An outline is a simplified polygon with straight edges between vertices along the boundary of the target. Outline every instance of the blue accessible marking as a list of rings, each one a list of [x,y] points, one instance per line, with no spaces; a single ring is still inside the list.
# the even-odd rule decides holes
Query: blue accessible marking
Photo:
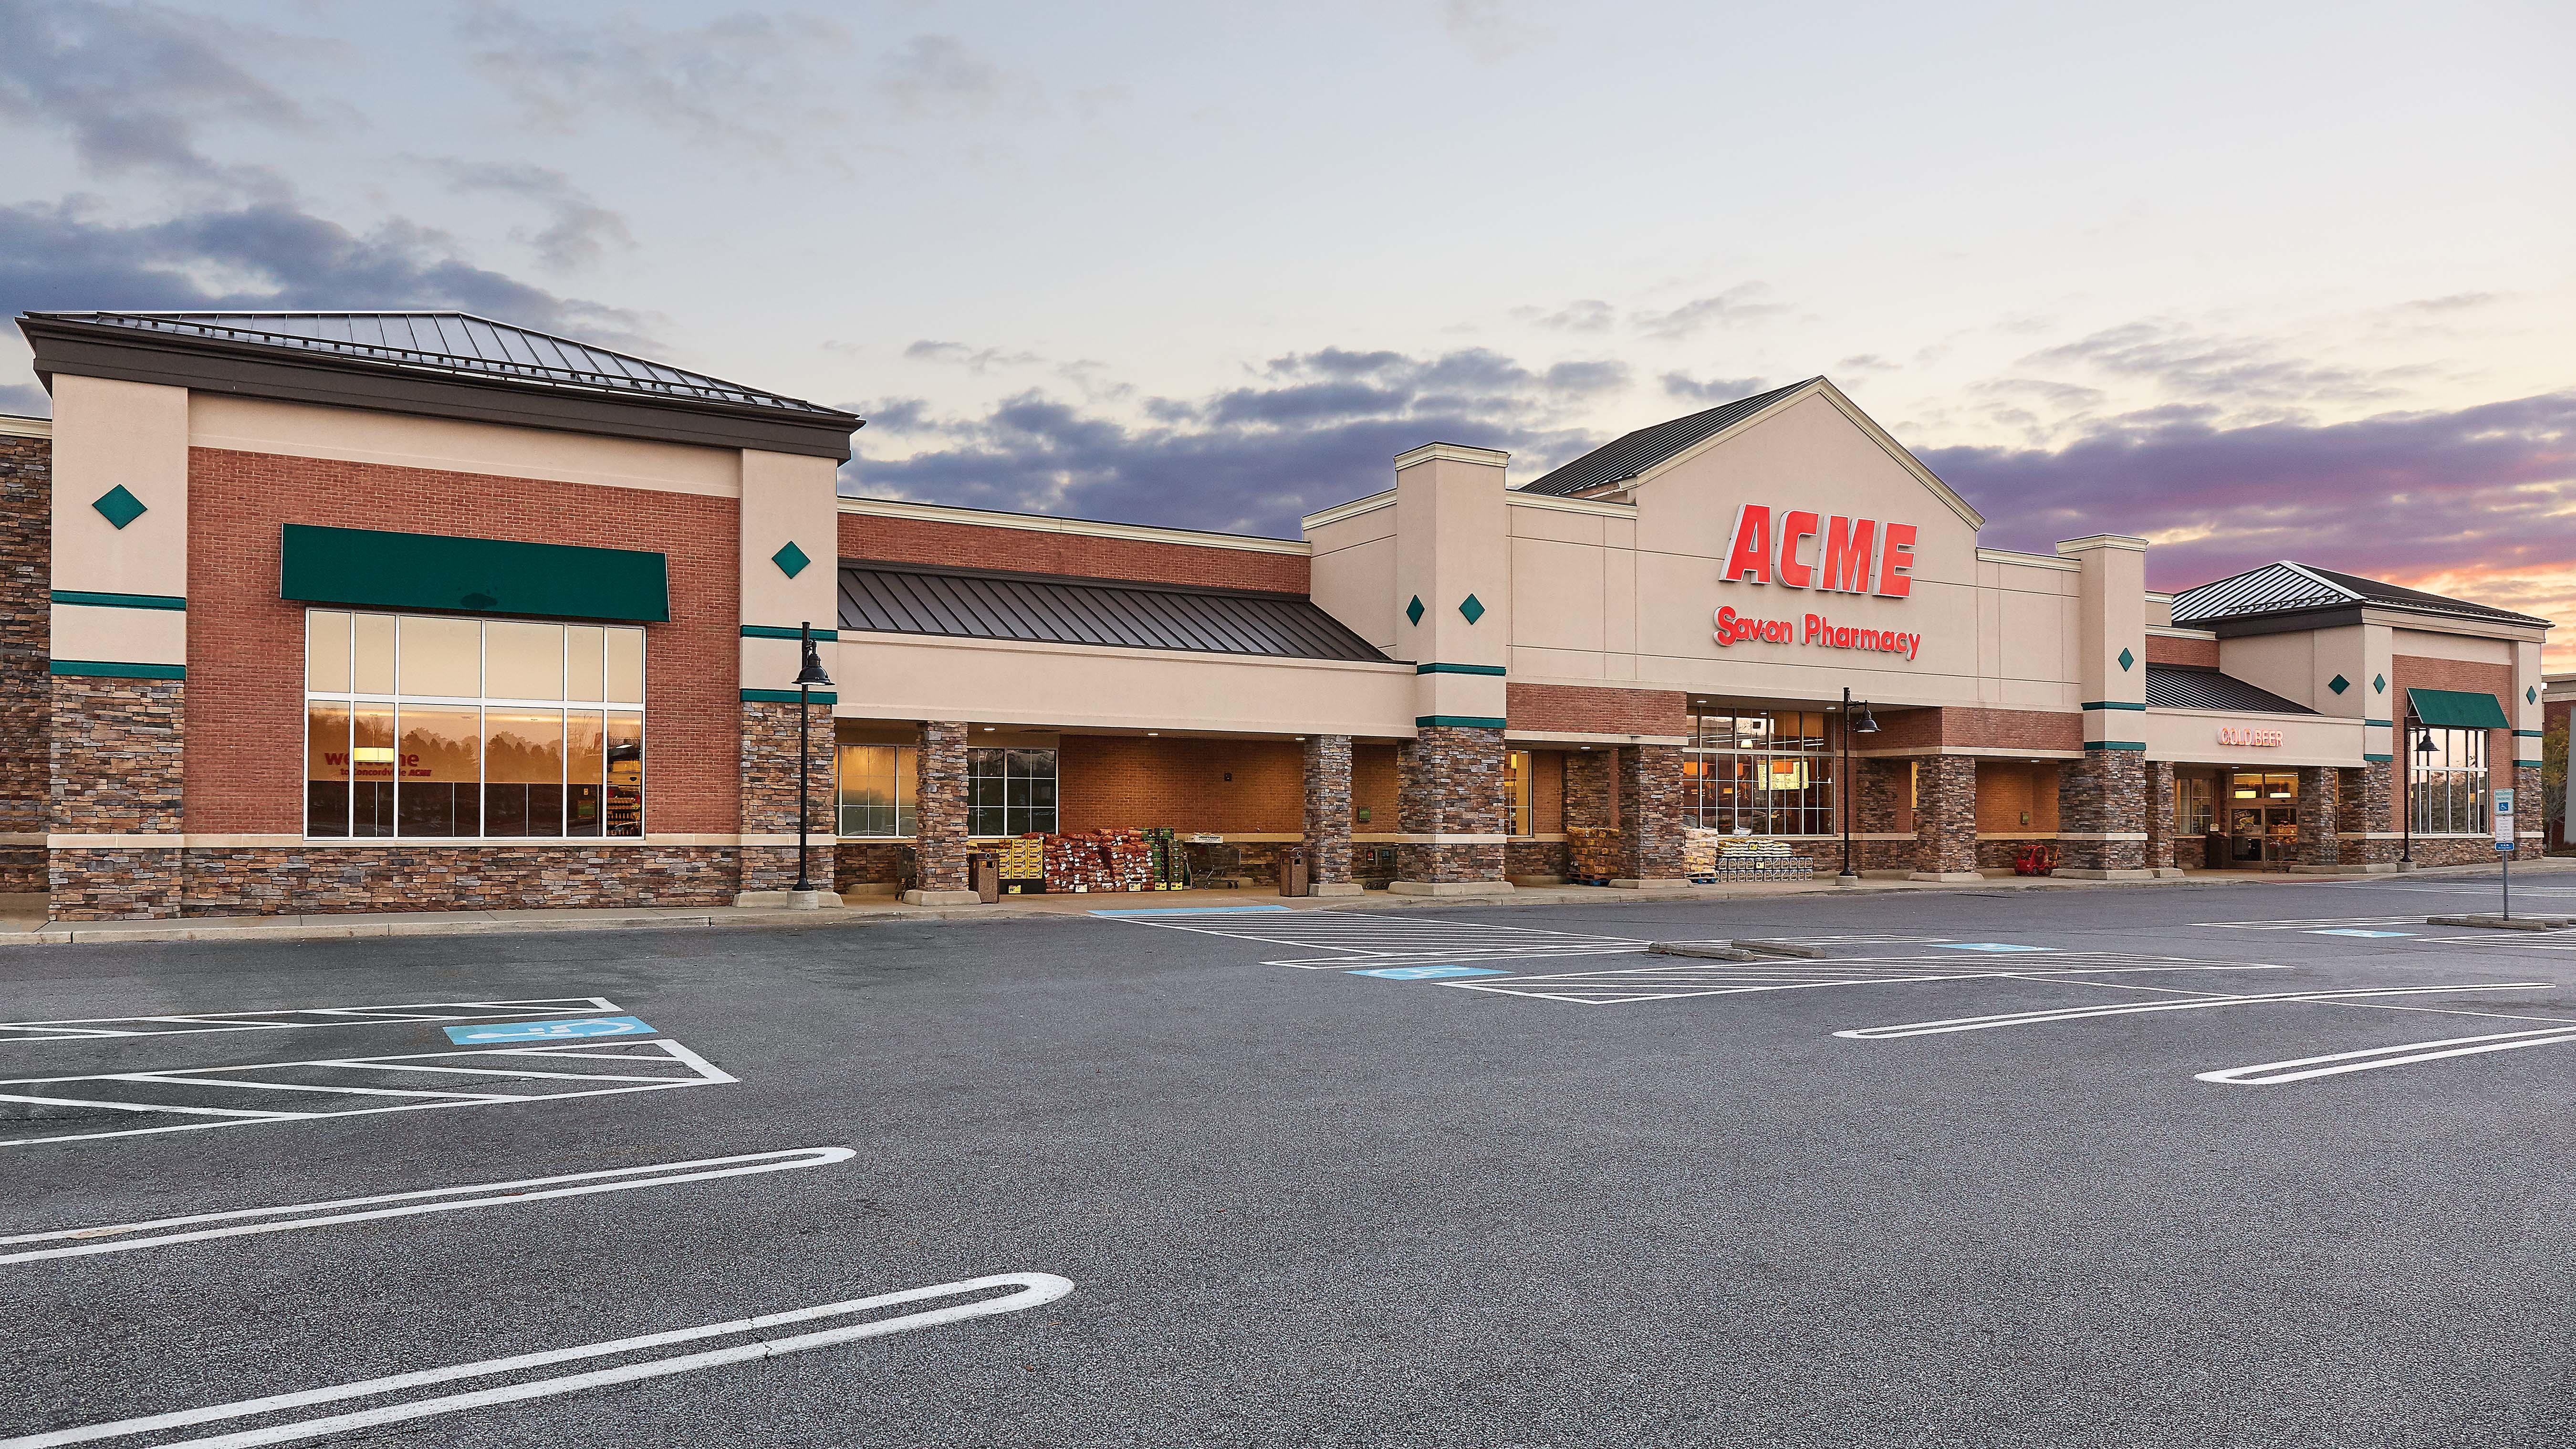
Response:
[[[1275,912],[1289,911],[1293,908],[1277,905],[1232,906],[1111,909],[1094,909],[1087,913],[1096,917],[1148,917]]]
[[[1452,965],[1425,965],[1353,971],[1345,974],[1401,980],[1410,980],[1489,975],[1506,975],[1511,974],[1501,970]]]
[[[1990,953],[2038,952],[2052,949],[2047,947],[2018,944],[1985,942],[1981,943],[1939,943],[1939,948]]]
[[[2368,938],[2409,938],[2413,933],[2392,931],[2345,928],[2333,928],[2312,930],[2306,933],[2334,936]]]
[[[633,1016],[613,1016],[537,1022],[451,1026],[444,1029],[454,1045],[658,1034],[650,1026]]]

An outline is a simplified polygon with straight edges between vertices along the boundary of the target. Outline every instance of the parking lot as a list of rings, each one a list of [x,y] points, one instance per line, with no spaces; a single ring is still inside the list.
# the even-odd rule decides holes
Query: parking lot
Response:
[[[0,1318],[10,1336],[0,1446],[354,1442],[417,1445],[1847,1444],[2186,1445],[2566,1444],[2575,1401],[2576,935],[2430,927],[2426,915],[2492,908],[2494,880],[2431,874],[2386,880],[1991,894],[1971,891],[1549,909],[1127,912],[1064,921],[16,950],[0,957]],[[1645,953],[1648,942],[1752,940],[1808,951],[1739,962]],[[2517,875],[2517,910],[2576,909],[2576,873]]]

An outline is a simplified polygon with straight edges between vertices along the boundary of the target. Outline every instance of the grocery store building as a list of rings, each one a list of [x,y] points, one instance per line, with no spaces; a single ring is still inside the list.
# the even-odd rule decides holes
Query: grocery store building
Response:
[[[785,890],[794,877],[799,734],[816,787],[819,868],[842,890],[952,900],[979,840],[1166,826],[1219,852],[1225,874],[1262,883],[1293,853],[1321,892],[1481,893],[1570,876],[1676,881],[1691,828],[1739,833],[1836,872],[1848,828],[1862,874],[1969,881],[2044,846],[2064,873],[2113,879],[2200,869],[2369,870],[2490,858],[2496,789],[2537,796],[2545,621],[2290,562],[2168,597],[2145,589],[2145,541],[2102,533],[2035,554],[1979,547],[1983,517],[1821,377],[1637,431],[1524,484],[1493,449],[1427,441],[1283,541],[835,496],[857,416],[463,314],[44,313],[20,318],[54,414],[0,425],[0,891],[46,893],[56,919],[728,902]],[[812,622],[830,678],[800,721],[797,632]]]

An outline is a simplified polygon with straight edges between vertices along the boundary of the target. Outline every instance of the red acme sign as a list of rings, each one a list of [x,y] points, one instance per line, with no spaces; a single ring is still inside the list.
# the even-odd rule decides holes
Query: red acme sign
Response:
[[[1910,595],[1916,526],[1790,510],[1775,514],[1768,505],[1740,505],[1721,581],[1781,584],[1785,587],[1901,598]]]

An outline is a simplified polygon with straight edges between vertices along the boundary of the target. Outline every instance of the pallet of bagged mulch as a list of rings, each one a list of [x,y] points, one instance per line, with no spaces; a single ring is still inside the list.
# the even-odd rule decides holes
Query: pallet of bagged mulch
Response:
[[[1049,892],[1093,893],[1142,891],[1154,888],[1154,851],[1142,833],[1131,831],[1093,831],[1075,835],[1058,835],[1045,837],[1045,882]]]
[[[1579,884],[1607,884],[1618,872],[1622,832],[1610,828],[1569,826],[1566,830],[1569,860],[1569,878]]]

